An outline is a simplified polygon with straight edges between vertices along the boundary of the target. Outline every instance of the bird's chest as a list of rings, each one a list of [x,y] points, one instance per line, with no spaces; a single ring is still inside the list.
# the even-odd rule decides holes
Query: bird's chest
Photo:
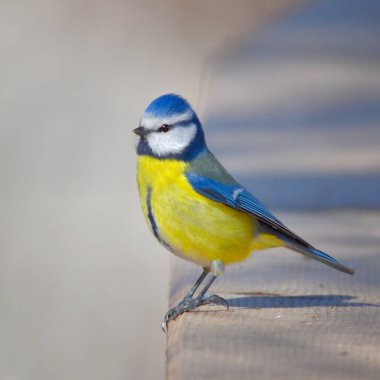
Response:
[[[194,209],[196,206],[194,203],[194,196],[198,196],[187,181],[185,175],[187,164],[184,162],[173,160],[161,160],[146,156],[140,156],[138,160],[137,179],[141,203],[145,218],[157,239],[165,244],[166,234],[176,228],[180,229],[183,222],[188,221],[194,216]]]

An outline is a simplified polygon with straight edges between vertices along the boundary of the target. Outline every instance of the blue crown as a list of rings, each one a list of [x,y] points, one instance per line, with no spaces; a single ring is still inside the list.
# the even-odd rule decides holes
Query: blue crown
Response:
[[[178,95],[174,94],[167,94],[159,97],[154,100],[147,108],[144,113],[144,116],[157,117],[165,117],[170,116],[174,114],[179,114],[188,111],[192,109],[188,102],[184,99]]]

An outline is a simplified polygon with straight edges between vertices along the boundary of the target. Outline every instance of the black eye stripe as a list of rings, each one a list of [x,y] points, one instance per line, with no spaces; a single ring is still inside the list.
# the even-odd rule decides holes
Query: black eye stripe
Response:
[[[164,132],[164,133],[168,132],[171,128],[171,126],[167,124],[163,124],[158,130],[158,132]]]

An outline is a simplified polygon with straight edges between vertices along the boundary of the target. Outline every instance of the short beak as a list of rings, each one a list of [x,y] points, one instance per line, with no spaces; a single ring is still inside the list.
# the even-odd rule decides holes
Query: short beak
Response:
[[[145,136],[148,132],[144,127],[140,126],[140,127],[134,129],[133,132],[139,136]]]

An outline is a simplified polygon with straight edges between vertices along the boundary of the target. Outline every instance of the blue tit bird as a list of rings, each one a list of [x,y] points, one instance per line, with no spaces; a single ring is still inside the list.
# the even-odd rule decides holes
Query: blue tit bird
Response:
[[[210,304],[229,305],[222,297],[206,293],[217,277],[224,273],[225,265],[239,262],[248,258],[253,251],[279,247],[284,247],[310,257],[338,270],[350,274],[354,273],[352,269],[342,264],[331,256],[315,248],[287,227],[247,190],[234,179],[208,149],[201,124],[195,112],[186,100],[176,94],[168,94],[159,97],[152,102],[143,113],[139,127],[133,130],[137,136],[136,147],[138,157],[137,172],[137,181],[142,209],[147,223],[157,240],[172,253],[203,267],[203,272],[179,304],[169,310],[161,324],[165,332],[169,322],[185,312],[191,311],[201,305]],[[207,277],[207,281],[196,297],[195,292]]]

